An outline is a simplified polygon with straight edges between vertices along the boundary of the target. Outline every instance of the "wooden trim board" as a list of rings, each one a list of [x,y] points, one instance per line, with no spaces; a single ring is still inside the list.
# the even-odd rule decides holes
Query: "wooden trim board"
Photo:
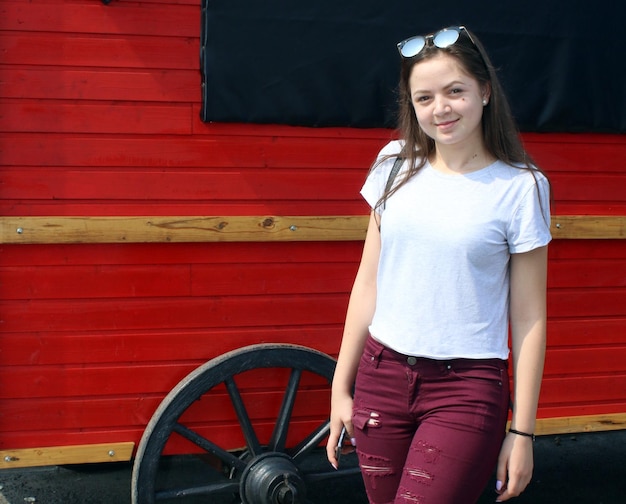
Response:
[[[109,217],[64,216],[34,217],[0,217],[0,244],[67,244],[90,243],[245,242],[330,241],[359,241],[365,238],[368,216],[164,216],[154,217],[139,216]],[[552,234],[555,239],[622,239],[626,237],[626,216],[552,216]]]
[[[612,414],[564,417],[560,418],[546,418],[537,420],[536,431],[536,435],[551,435],[575,433],[602,432],[616,430],[626,429],[626,413],[616,413]]]
[[[121,442],[119,443],[97,444],[48,447],[6,450],[0,450],[0,469],[57,465],[128,461],[132,458],[135,442]]]

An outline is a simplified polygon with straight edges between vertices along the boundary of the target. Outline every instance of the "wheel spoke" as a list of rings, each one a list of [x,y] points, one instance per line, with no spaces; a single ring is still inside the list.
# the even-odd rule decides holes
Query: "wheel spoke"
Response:
[[[283,452],[285,451],[286,440],[289,427],[289,423],[295,402],[302,372],[302,369],[292,369],[287,386],[276,424],[273,431],[269,445],[272,451]]]
[[[239,470],[245,469],[246,465],[243,461],[198,434],[194,431],[179,423],[176,423],[173,428],[173,431],[184,437],[201,448],[219,458],[223,462],[230,466]]]
[[[255,432],[244,404],[237,386],[231,377],[224,381],[234,408],[238,418],[239,422],[241,428],[248,447],[252,455],[255,456],[261,454],[262,449]]]
[[[297,463],[319,445],[323,439],[327,436],[330,430],[330,421],[327,420],[312,432],[293,449],[292,459]]]
[[[156,492],[156,499],[160,500],[180,498],[184,498],[192,496],[205,495],[212,495],[220,493],[235,493],[239,491],[239,483],[235,481],[226,481],[223,482],[189,488],[185,488],[162,490]]]

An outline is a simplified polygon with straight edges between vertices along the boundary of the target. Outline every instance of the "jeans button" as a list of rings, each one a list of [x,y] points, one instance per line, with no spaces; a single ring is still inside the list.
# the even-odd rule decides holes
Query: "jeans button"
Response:
[[[408,357],[407,358],[407,363],[412,366],[416,364],[417,360],[416,357],[410,356]]]

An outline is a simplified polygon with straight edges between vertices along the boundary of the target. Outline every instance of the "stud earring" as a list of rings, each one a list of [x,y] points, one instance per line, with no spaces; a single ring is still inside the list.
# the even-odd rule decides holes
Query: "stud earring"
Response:
[[[483,99],[482,102],[483,106],[486,106],[488,102],[487,99]]]

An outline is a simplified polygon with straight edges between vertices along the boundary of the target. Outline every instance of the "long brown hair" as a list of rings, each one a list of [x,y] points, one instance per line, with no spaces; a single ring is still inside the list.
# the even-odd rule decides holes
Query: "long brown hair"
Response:
[[[435,153],[436,148],[434,140],[425,134],[418,123],[412,103],[409,80],[414,66],[441,53],[445,53],[455,58],[466,72],[476,80],[482,89],[490,88],[490,100],[483,110],[482,128],[485,147],[491,155],[509,165],[533,171],[541,171],[524,148],[508,102],[493,65],[476,35],[463,28],[456,43],[444,48],[438,48],[433,43],[428,44],[413,58],[402,58],[398,95],[399,104],[398,115],[398,129],[404,144],[399,156],[408,160],[409,168],[398,182],[386,190],[375,207],[380,207],[391,195],[417,173]],[[376,163],[372,169],[378,164],[388,158],[383,158]]]

